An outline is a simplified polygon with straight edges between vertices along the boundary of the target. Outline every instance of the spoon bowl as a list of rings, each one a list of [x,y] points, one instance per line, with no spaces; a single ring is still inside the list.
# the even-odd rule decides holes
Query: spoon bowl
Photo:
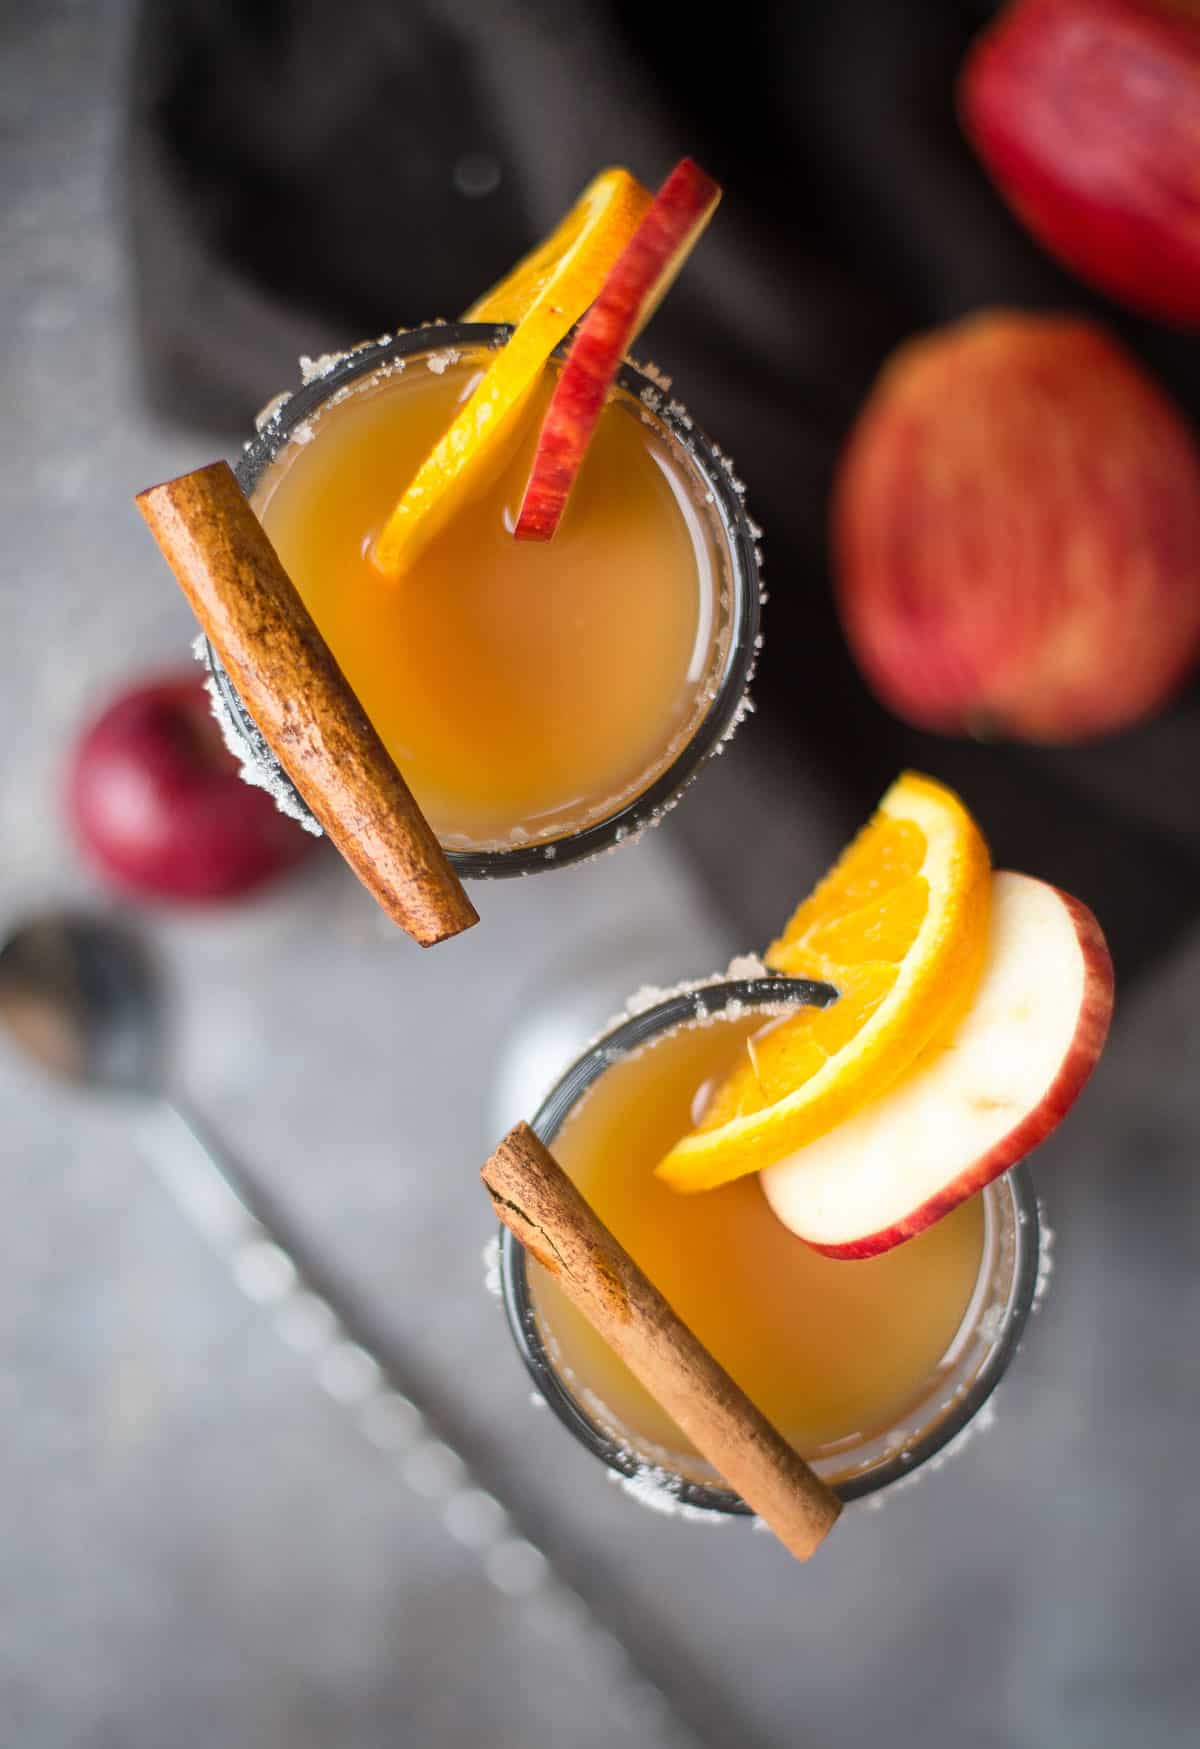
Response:
[[[149,1095],[161,1090],[164,1068],[162,1046],[165,1008],[162,985],[144,940],[117,922],[102,917],[63,912],[35,917],[13,930],[0,948],[0,1022],[25,1053],[57,1077],[94,1088]]]

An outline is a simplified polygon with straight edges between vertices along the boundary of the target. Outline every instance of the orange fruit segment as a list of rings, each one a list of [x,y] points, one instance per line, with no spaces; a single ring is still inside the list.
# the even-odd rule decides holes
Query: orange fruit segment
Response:
[[[764,959],[777,972],[829,981],[839,989],[839,1000],[826,1009],[806,1009],[769,1024],[748,1038],[745,1056],[713,1094],[698,1125],[673,1148],[656,1169],[659,1176],[680,1191],[702,1191],[773,1164],[830,1129],[897,1079],[941,1028],[961,1012],[980,976],[986,951],[990,895],[990,856],[980,830],[955,794],[930,778],[906,772],[887,792],[878,810],[809,897],[802,902]]]
[[[861,965],[845,965],[838,969],[841,980],[839,1000],[829,1008],[779,1022],[757,1038],[751,1037],[749,1055],[764,1106],[774,1104],[795,1090],[853,1041],[894,987],[899,972],[895,965],[869,960]],[[795,1024],[796,1018],[810,1022],[802,1027]]]
[[[371,544],[370,555],[377,570],[389,579],[400,576],[468,499],[488,483],[507,458],[531,394],[555,348],[591,302],[649,206],[651,195],[624,169],[608,169],[596,177],[551,236],[467,312],[465,320],[515,321],[513,337],[494,357],[481,382],[422,465]]]
[[[898,969],[893,965],[867,961],[863,965],[840,968],[839,1000],[827,1009],[809,1009],[774,1021],[748,1037],[745,1056],[726,1080],[715,1089],[697,1127],[699,1132],[715,1131],[734,1118],[762,1111],[809,1079],[858,1031],[894,984]]]

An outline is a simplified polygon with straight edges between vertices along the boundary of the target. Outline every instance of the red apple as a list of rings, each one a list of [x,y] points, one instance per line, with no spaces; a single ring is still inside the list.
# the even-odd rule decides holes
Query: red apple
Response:
[[[200,675],[189,671],[136,687],[116,698],[82,734],[71,757],[68,797],[71,820],[78,839],[98,868],[118,885],[137,894],[175,900],[206,901],[232,898],[263,884],[298,862],[314,840],[276,810],[268,795],[244,783],[211,714],[208,696]]]
[[[1156,711],[1183,680],[1200,652],[1200,450],[1179,416],[1134,360],[1100,326],[1070,318],[991,311],[904,345],[885,366],[847,443],[834,487],[832,540],[840,613],[852,652],[883,703],[919,727],[950,734],[998,734],[1045,743],[1078,741],[1120,729]]]
[[[1082,904],[1046,883],[1017,873],[994,875],[990,954],[971,1006],[949,1035],[934,1041],[896,1085],[825,1134],[759,1175],[767,1198],[778,1219],[815,1249],[837,1258],[874,1256],[917,1234],[1028,1154],[1057,1127],[1084,1087],[1103,1048],[1113,1007],[1113,976],[1109,953],[1096,919]]]
[[[1000,191],[1039,242],[1055,257],[1109,295],[1170,322],[1200,326],[1200,10],[1169,0],[1014,0],[976,43],[960,76],[959,103],[964,128]]]
[[[517,540],[550,540],[558,526],[611,383],[631,341],[649,319],[674,280],[720,200],[721,190],[691,159],[683,159],[666,180],[634,234],[611,269],[573,341],[545,415],[514,532]]]

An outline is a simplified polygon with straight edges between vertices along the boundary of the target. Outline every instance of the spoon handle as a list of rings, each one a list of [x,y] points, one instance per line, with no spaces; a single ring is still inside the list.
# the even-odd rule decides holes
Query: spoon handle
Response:
[[[344,1389],[329,1386],[332,1394],[353,1403],[385,1387],[385,1375],[395,1378],[402,1364],[371,1327],[371,1320],[292,1225],[277,1199],[258,1183],[197,1112],[176,1097],[160,1097],[147,1109],[140,1135],[151,1165],[193,1224],[228,1263],[237,1284],[248,1297],[273,1311],[276,1327],[292,1347],[310,1353],[322,1383],[329,1384],[325,1373],[344,1377]],[[360,1383],[351,1386],[351,1373]]]
[[[227,1266],[238,1288],[268,1315],[284,1343],[307,1358],[319,1385],[350,1412],[369,1441],[398,1459],[403,1480],[417,1493],[438,1504],[452,1536],[477,1550],[489,1579],[513,1597],[564,1585],[509,1512],[470,1469],[445,1433],[454,1418],[437,1405],[437,1392],[420,1379],[414,1392],[408,1376],[416,1372],[290,1226],[282,1211],[193,1110],[179,1100],[162,1096],[147,1104],[137,1133],[142,1152],[174,1200]]]
[[[693,1673],[665,1677],[645,1657],[646,1634],[629,1634],[626,1604],[596,1596],[595,1578],[558,1549],[554,1566],[519,1522],[522,1515],[503,1503],[446,1438],[446,1405],[429,1416],[413,1396],[428,1404],[437,1394],[422,1380],[415,1393],[407,1383],[410,1368],[292,1230],[283,1211],[214,1135],[204,1120],[178,1099],[160,1096],[147,1103],[138,1129],[141,1151],[182,1210],[227,1265],[242,1292],[269,1313],[281,1338],[308,1357],[321,1388],[350,1411],[366,1439],[396,1460],[404,1485],[439,1511],[450,1538],[477,1555],[488,1583],[505,1596],[523,1600],[544,1619],[567,1622],[585,1660],[618,1653],[628,1672],[624,1700],[634,1714],[641,1707],[657,1725],[670,1718],[675,1740],[699,1749],[708,1736],[690,1728],[705,1688]]]

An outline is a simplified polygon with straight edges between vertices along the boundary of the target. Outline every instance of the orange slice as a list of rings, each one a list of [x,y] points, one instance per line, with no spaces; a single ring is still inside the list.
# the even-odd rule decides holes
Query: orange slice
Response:
[[[937,1032],[962,1011],[978,980],[986,952],[990,894],[990,857],[982,835],[960,800],[945,787],[916,773],[905,773],[888,791],[875,815],[796,913],[764,958],[775,971],[832,982],[841,994],[827,1010],[808,1009],[763,1028],[747,1041],[746,1056],[715,1092],[699,1125],[673,1148],[656,1169],[659,1176],[679,1191],[701,1191],[772,1164],[831,1128],[896,1080]]]
[[[611,168],[595,178],[553,234],[467,312],[466,320],[516,321],[515,334],[493,359],[480,384],[428,456],[372,544],[371,559],[382,575],[395,578],[408,568],[466,500],[487,483],[505,459],[521,415],[551,353],[595,297],[611,267],[637,228],[652,197],[627,171]]]

